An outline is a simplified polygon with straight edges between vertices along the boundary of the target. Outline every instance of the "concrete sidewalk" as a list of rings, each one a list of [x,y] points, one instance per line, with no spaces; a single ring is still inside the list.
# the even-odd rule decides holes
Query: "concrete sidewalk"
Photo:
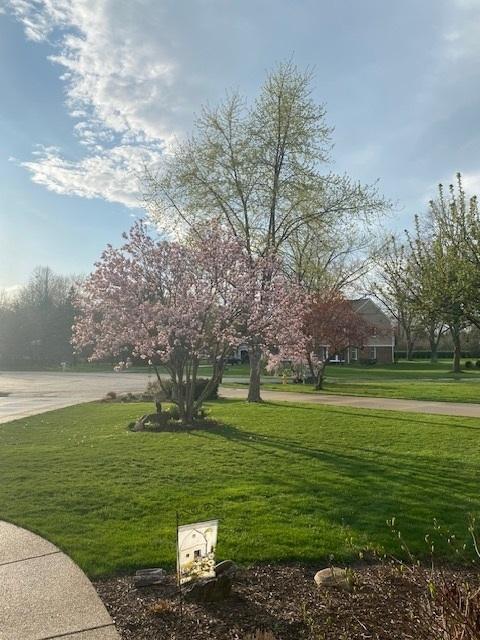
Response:
[[[51,543],[32,533],[9,523],[0,521],[0,640],[51,640],[58,638],[65,640],[120,640],[112,620],[89,580],[72,560]]]
[[[445,415],[480,418],[480,404],[413,400],[386,398],[334,395],[318,393],[284,392],[280,391],[262,390],[261,395],[263,400],[271,402],[279,401],[297,403],[305,403],[340,406],[364,409],[383,410]],[[236,399],[247,399],[247,389],[221,387],[220,392],[221,397]]]

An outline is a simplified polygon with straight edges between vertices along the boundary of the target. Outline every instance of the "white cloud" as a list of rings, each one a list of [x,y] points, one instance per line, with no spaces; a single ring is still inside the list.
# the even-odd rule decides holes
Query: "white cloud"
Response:
[[[22,284],[14,284],[0,289],[0,299],[3,295],[8,300],[14,300],[20,292],[22,288]]]
[[[166,50],[168,44],[160,37],[163,13],[154,0],[142,0],[135,2],[112,0],[8,0],[9,9],[23,25],[27,38],[36,41],[48,41],[54,49],[50,59],[63,70],[61,77],[66,87],[66,104],[71,116],[78,121],[73,125],[74,132],[85,151],[85,156],[77,160],[68,159],[56,148],[42,148],[32,160],[22,164],[31,172],[34,181],[58,193],[91,197],[100,197],[132,207],[138,206],[138,173],[144,162],[155,165],[160,161],[162,151],[173,141],[182,118],[182,107],[175,86],[179,81],[176,65]]]
[[[445,53],[446,59],[455,63],[467,61],[472,62],[477,62],[480,55],[480,0],[454,0],[448,7],[447,16],[447,26],[444,33]]]
[[[454,5],[461,9],[480,9],[480,0],[454,0]]]
[[[223,0],[197,0],[186,3],[170,0],[1,0],[21,23],[29,40],[51,44],[51,57],[65,83],[66,106],[73,119],[72,128],[80,144],[79,157],[72,157],[60,149],[43,148],[23,165],[31,172],[33,180],[58,193],[105,198],[134,208],[138,202],[138,172],[145,161],[154,165],[160,162],[163,151],[179,133],[191,127],[193,113],[201,102],[219,100],[217,89],[235,80],[247,86],[253,76],[251,69],[264,68],[284,53],[302,46],[292,33],[284,44],[285,30],[273,34],[266,28],[271,22],[270,3],[241,2],[228,4]],[[393,126],[361,151],[345,155],[353,170],[379,165],[386,160],[382,149],[396,145],[399,151],[407,142],[421,158],[427,146],[431,155],[432,140],[439,140],[455,128],[454,116],[475,105],[480,57],[480,0],[430,0],[434,12],[425,33],[428,56],[412,68],[412,83],[405,86],[399,113],[391,112]],[[427,172],[443,175],[453,162],[461,168],[476,168],[476,158],[469,166],[464,153],[461,163],[446,153],[440,168]],[[290,14],[284,7],[278,15],[278,29]],[[469,137],[473,142],[470,156],[477,146],[474,127],[469,125]],[[465,144],[452,133],[451,149]],[[349,85],[341,73],[334,86]],[[428,158],[429,167],[435,164],[436,158]],[[379,43],[388,53],[388,42]],[[307,49],[309,56],[315,55],[316,49]],[[354,147],[349,139],[344,146]],[[388,83],[381,90],[388,93]],[[419,91],[414,90],[420,78]]]
[[[19,21],[23,23],[26,35],[30,39],[34,41],[40,41],[46,39],[54,27],[63,24],[67,24],[68,0],[6,0],[6,5],[13,13]]]
[[[423,194],[419,201],[422,210],[416,213],[421,213],[421,211],[426,209],[430,201],[437,198],[438,194],[439,184],[442,184],[445,192],[447,191],[450,185],[454,185],[456,190],[457,184],[457,178],[456,174],[445,175],[444,179],[439,181],[440,182],[430,184]],[[463,188],[468,198],[475,195],[480,198],[480,170],[478,171],[462,172],[462,182]]]
[[[462,175],[462,180],[463,186],[468,196],[476,195],[480,198],[480,171],[476,172],[477,173],[472,172],[464,173]]]
[[[152,168],[159,160],[159,153],[146,147],[123,145],[118,145],[106,151],[99,146],[96,152],[92,149],[86,157],[77,161],[69,161],[61,156],[59,149],[52,147],[41,147],[34,153],[35,159],[21,164],[31,172],[33,181],[57,193],[90,198],[102,198],[110,202],[120,203],[128,207],[141,207],[141,197],[139,186],[144,165]]]

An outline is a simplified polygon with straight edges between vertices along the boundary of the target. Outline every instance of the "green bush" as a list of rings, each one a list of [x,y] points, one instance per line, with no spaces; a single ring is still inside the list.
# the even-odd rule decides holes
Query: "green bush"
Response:
[[[173,386],[172,382],[169,380],[162,381],[163,389],[157,380],[148,384],[146,391],[146,393],[156,401],[174,401]],[[198,399],[208,383],[209,383],[209,380],[204,378],[200,378],[196,380],[194,399]],[[205,399],[208,400],[213,400],[218,399],[218,384],[216,384]]]
[[[468,359],[465,363],[465,368],[468,369],[472,369],[473,367],[473,362],[469,360]]]
[[[476,368],[479,369],[480,369],[480,360],[476,360],[475,365]]]
[[[431,359],[431,351],[423,350],[415,350],[411,355],[412,359]],[[453,359],[453,351],[438,351],[436,355],[440,359]],[[406,351],[400,350],[395,350],[395,359],[406,359]],[[474,357],[478,354],[466,351],[462,351],[461,356],[463,358]]]
[[[175,405],[171,405],[168,410],[164,411],[162,411],[162,416],[165,416],[167,421],[175,420],[179,420],[180,418],[180,414],[177,406]]]

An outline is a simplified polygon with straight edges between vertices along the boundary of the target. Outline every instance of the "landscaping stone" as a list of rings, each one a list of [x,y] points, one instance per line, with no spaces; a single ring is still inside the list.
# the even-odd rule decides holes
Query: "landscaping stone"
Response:
[[[214,570],[217,578],[222,575],[227,575],[233,578],[238,570],[237,565],[233,561],[229,560],[225,560],[215,565]]]
[[[352,586],[352,581],[347,570],[336,567],[329,567],[317,572],[314,577],[314,580],[318,587],[327,588],[335,588],[345,590],[351,590]]]
[[[134,580],[134,584],[137,588],[140,587],[153,585],[160,584],[164,582],[166,578],[166,571],[161,568],[153,568],[149,569],[145,569],[139,570],[135,573]]]
[[[198,579],[188,584],[184,589],[184,597],[186,601],[203,602],[217,602],[223,600],[229,596],[231,592],[232,582],[232,576],[224,574],[217,577]]]
[[[132,430],[135,432],[144,431],[145,429],[145,425],[142,419],[139,419],[134,425]]]
[[[277,640],[296,640],[316,637],[331,640],[364,640],[368,639],[425,640],[434,636],[425,629],[432,625],[432,617],[425,615],[425,598],[429,593],[419,585],[427,585],[432,576],[432,567],[414,567],[413,572],[399,572],[398,567],[389,564],[359,565],[354,572],[363,587],[354,594],[347,590],[318,588],[313,579],[312,566],[296,563],[288,566],[282,563],[253,565],[238,571],[231,597],[217,604],[183,603],[181,623],[176,580],[176,576],[170,573],[162,585],[139,592],[131,587],[131,578],[124,576],[98,581],[96,585],[124,639],[147,640],[159,639],[194,640],[245,640],[258,629],[272,629]],[[468,581],[473,589],[480,585],[478,570],[473,567],[457,569],[442,566],[434,575],[440,579]],[[174,612],[164,615],[151,615],[159,601],[164,603],[166,609]]]

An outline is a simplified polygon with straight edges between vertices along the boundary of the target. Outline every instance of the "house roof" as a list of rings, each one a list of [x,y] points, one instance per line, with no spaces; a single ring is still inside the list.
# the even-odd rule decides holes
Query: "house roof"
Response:
[[[374,301],[367,297],[364,298],[352,299],[350,301],[354,310],[360,313],[368,318],[368,321],[375,325],[382,325],[392,330],[393,328],[391,320],[385,312]]]

